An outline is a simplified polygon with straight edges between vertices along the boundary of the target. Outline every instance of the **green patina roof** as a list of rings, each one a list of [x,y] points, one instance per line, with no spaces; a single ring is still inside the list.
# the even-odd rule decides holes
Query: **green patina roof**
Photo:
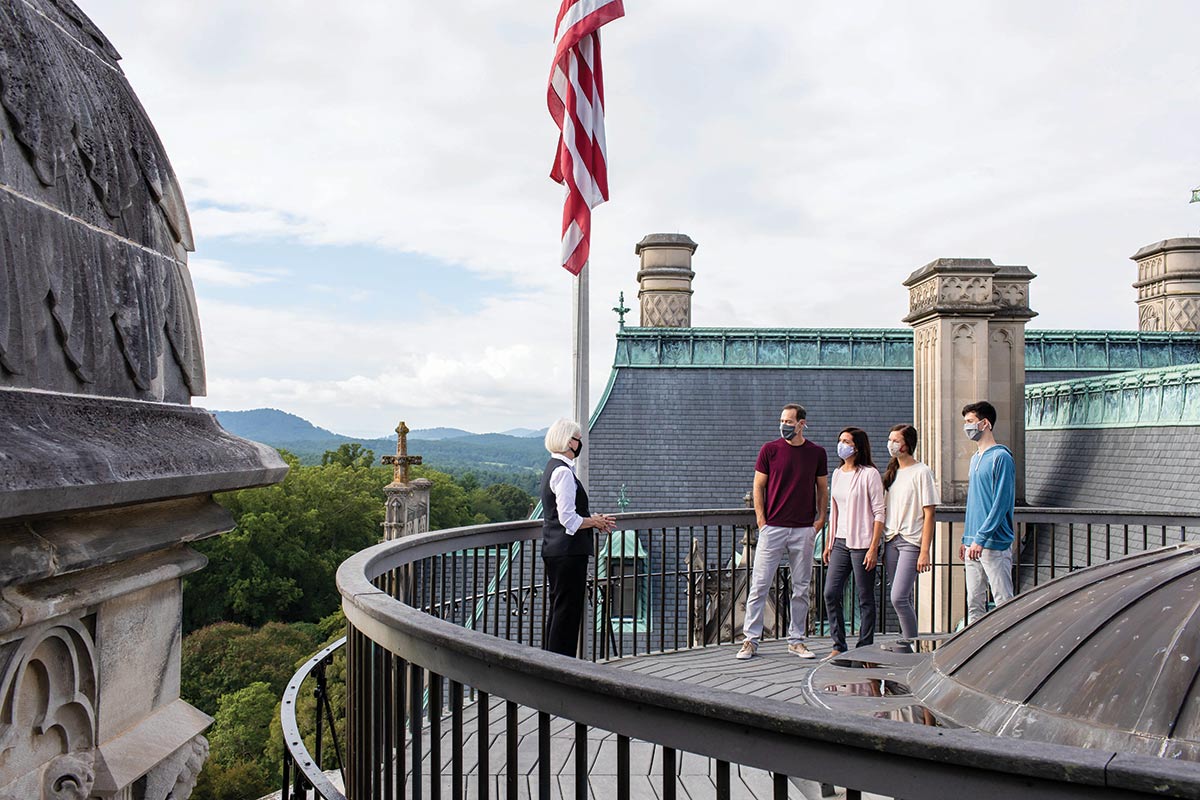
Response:
[[[647,552],[643,547],[634,530],[614,530],[609,536],[606,542],[601,548],[598,559],[627,558],[647,558]]]
[[[908,328],[882,329],[787,328],[783,329],[737,328],[626,328],[618,333],[614,368],[793,368],[912,369],[912,330]],[[1200,334],[1126,331],[1050,331],[1028,330],[1026,335],[1025,358],[1027,371],[1093,370],[1104,371],[1167,367],[1200,362]]]
[[[1191,426],[1200,425],[1200,364],[1156,369],[1146,369],[1089,378],[1038,384],[1025,387],[1026,430],[1042,430],[1084,428]]]

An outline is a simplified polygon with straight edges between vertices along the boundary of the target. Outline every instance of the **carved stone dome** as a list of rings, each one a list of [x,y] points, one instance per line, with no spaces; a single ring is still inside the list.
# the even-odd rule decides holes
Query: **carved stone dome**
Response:
[[[178,183],[159,138],[118,65],[119,54],[91,21],[69,0],[22,0],[0,4],[0,251],[0,388],[23,388],[185,403],[206,389],[198,315],[185,255],[193,246],[189,220]]]
[[[1200,761],[1200,545],[1183,544],[1138,554],[1084,569],[1022,594],[947,641],[909,674],[912,694],[942,720],[1003,736]]]

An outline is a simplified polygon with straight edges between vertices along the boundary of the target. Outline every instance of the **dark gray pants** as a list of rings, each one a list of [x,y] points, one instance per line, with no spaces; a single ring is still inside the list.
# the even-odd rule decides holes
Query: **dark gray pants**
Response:
[[[844,653],[847,649],[843,609],[843,597],[846,582],[852,570],[854,574],[860,619],[857,648],[873,644],[876,619],[875,583],[876,569],[866,570],[863,560],[867,551],[863,549],[849,549],[843,539],[837,539],[831,553],[823,593],[833,648]]]

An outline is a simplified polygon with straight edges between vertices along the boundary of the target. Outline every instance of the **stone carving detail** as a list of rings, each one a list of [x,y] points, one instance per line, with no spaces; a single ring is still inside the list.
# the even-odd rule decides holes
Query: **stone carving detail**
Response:
[[[190,796],[194,788],[201,769],[209,754],[209,744],[205,737],[197,736],[153,769],[149,773],[134,784],[134,796],[139,800],[184,800]]]
[[[1013,338],[1011,333],[1005,329],[996,329],[991,336],[992,344],[1005,345],[1011,350],[1013,346]]]
[[[910,289],[910,313],[917,313],[929,310],[936,304],[938,289],[936,280],[928,280]]]
[[[1157,304],[1151,304],[1141,306],[1139,317],[1139,331],[1163,331],[1163,323],[1158,310]]]
[[[975,342],[975,334],[973,326],[964,324],[955,327],[952,339],[956,342],[964,341]]]
[[[92,752],[66,754],[55,758],[47,767],[44,773],[42,796],[43,800],[88,800],[94,783],[94,756]]]
[[[1027,284],[1013,283],[996,283],[993,288],[992,299],[993,303],[1003,308],[1010,308],[1025,309],[1028,305]]]
[[[86,799],[91,789],[91,753],[95,746],[97,674],[94,643],[91,633],[80,620],[66,620],[32,629],[25,638],[5,646],[8,651],[0,682],[0,775],[20,777],[0,789],[0,797],[27,800],[38,790],[46,800]],[[45,764],[44,781],[36,790],[31,782],[37,778]]]
[[[1153,258],[1147,259],[1139,263],[1139,280],[1144,281],[1164,273],[1164,257],[1160,255]]]
[[[1138,287],[1138,300],[1142,299],[1160,296],[1166,293],[1167,281],[1158,281],[1154,283]]]
[[[182,194],[159,139],[116,63],[120,57],[96,27],[68,0],[27,0],[0,4],[0,195],[0,352],[0,385],[185,403],[206,389],[197,309],[185,257],[193,242]]]
[[[957,305],[968,304],[986,304],[991,298],[991,283],[990,279],[982,277],[961,278],[950,276],[942,279],[939,296],[939,302]]]
[[[1170,300],[1167,307],[1167,320],[1169,324],[1169,329],[1173,331],[1200,331],[1200,297],[1185,297]]]
[[[432,482],[426,479],[416,479],[407,485],[401,486],[392,485],[384,488],[386,497],[384,530],[386,541],[429,531],[430,517],[430,495]]]
[[[643,327],[690,327],[690,296],[679,293],[661,293],[645,292],[641,298],[641,321]]]

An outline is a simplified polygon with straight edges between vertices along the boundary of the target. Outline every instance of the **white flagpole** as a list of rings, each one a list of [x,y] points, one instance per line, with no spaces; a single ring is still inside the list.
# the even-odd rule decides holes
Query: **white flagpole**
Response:
[[[583,450],[576,465],[577,476],[586,486],[590,451],[588,446],[590,413],[588,369],[589,359],[589,319],[588,264],[585,264],[579,275],[574,278],[573,321],[574,417],[581,427]]]

